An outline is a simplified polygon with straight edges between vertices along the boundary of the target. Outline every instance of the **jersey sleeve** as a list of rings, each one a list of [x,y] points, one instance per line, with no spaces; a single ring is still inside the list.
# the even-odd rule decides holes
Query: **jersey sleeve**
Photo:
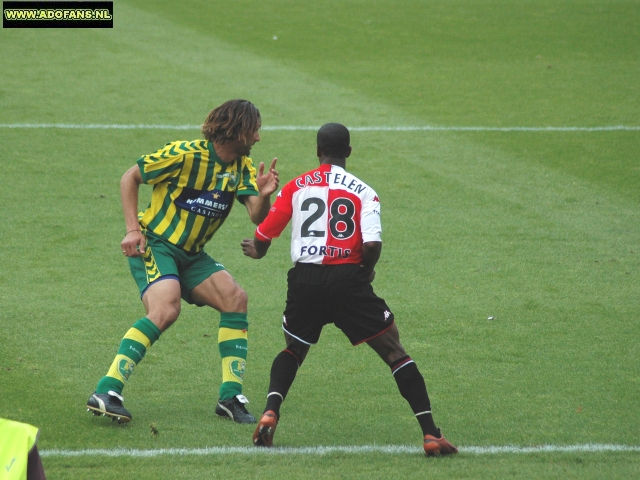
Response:
[[[255,237],[262,241],[267,242],[275,238],[279,237],[291,219],[293,210],[292,203],[292,184],[290,181],[278,194],[274,203],[267,216],[257,228],[255,233]]]
[[[362,242],[381,242],[381,235],[382,231],[380,213],[380,202],[376,192],[369,188],[369,189],[362,202],[361,219],[361,224]]]
[[[257,173],[251,158],[244,156],[241,160],[239,171],[240,178],[239,179],[239,184],[237,190],[237,196],[248,195],[252,195],[257,196],[259,192],[256,181]]]
[[[184,163],[184,152],[179,151],[175,148],[180,144],[185,142],[178,141],[166,144],[166,146],[152,154],[142,156],[136,161],[142,177],[143,183],[152,185],[164,182],[167,182],[179,177]]]

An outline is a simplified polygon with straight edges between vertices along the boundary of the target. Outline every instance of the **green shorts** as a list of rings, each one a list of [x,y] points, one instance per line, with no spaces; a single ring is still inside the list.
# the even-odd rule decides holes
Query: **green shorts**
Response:
[[[180,282],[182,298],[189,303],[198,305],[191,297],[191,291],[215,272],[225,270],[224,266],[216,261],[203,251],[195,253],[190,253],[170,243],[165,238],[148,231],[144,231],[147,242],[144,255],[136,257],[128,257],[131,272],[139,288],[142,299],[148,287],[156,282],[167,279],[175,279]]]

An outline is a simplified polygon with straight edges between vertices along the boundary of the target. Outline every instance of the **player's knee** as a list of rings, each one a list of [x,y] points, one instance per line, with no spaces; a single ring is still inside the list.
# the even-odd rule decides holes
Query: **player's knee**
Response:
[[[179,303],[170,306],[166,308],[165,313],[165,317],[166,321],[172,323],[176,321],[180,314],[181,308],[180,304]]]
[[[179,303],[177,304],[171,304],[156,308],[149,312],[148,316],[153,323],[162,331],[164,331],[172,325],[179,317],[181,308]]]
[[[309,345],[304,344],[292,338],[288,338],[287,345],[285,351],[291,354],[297,361],[300,367],[304,361],[309,350]]]
[[[248,295],[245,290],[238,286],[235,290],[231,298],[234,304],[232,311],[246,311],[248,302]]]
[[[390,365],[402,358],[407,356],[407,352],[397,338],[392,335],[383,335],[368,342],[369,346],[374,350],[387,365]]]
[[[407,352],[402,348],[398,349],[395,349],[387,352],[383,359],[387,365],[391,365],[404,358],[408,357]]]

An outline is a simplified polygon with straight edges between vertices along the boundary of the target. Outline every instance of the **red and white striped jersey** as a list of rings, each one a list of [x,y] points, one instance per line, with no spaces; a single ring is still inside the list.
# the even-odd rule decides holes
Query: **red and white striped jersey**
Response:
[[[354,176],[337,165],[322,164],[318,168],[299,176],[285,185],[278,195],[267,217],[257,228],[255,235],[259,240],[268,241],[279,236],[292,218],[292,228],[291,257],[293,262],[334,265],[333,264],[362,264],[362,242],[381,241],[380,202],[374,190]]]

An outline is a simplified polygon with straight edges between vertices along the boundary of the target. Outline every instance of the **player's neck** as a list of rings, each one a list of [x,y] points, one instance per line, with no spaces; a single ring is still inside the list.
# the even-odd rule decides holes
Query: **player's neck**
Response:
[[[226,163],[230,163],[234,161],[240,157],[235,146],[232,142],[228,142],[223,144],[213,142],[213,146],[216,154],[220,159],[222,161]]]
[[[336,158],[326,157],[324,156],[319,158],[321,166],[322,165],[333,165],[346,169],[346,159],[344,158]]]

